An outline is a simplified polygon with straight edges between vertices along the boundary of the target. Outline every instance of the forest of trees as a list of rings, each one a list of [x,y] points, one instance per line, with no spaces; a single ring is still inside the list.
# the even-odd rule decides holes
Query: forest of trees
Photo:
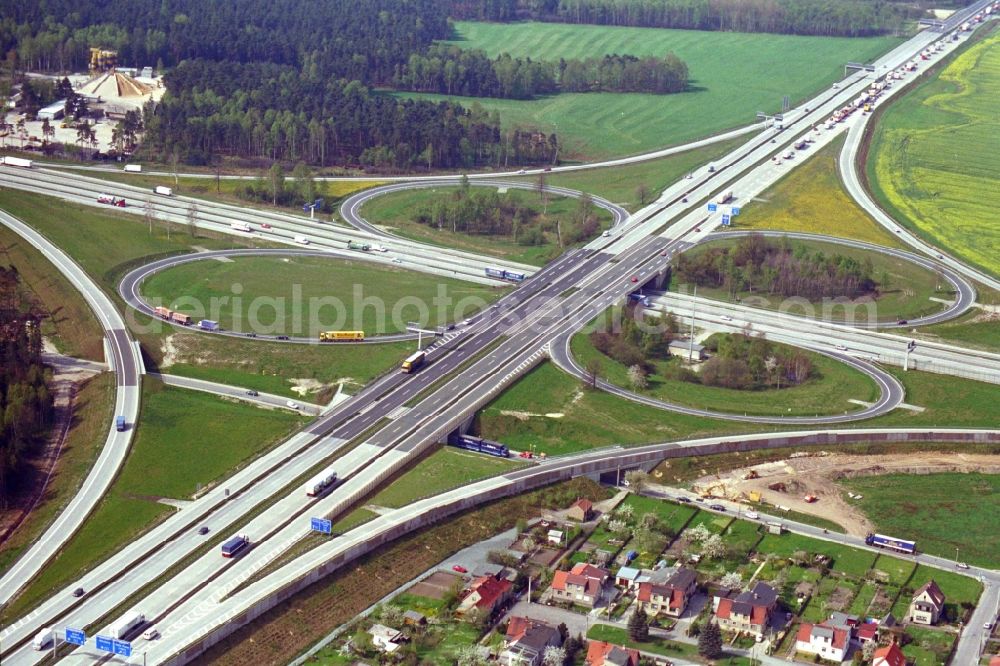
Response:
[[[879,286],[873,275],[874,269],[870,259],[863,262],[840,254],[827,255],[819,251],[812,253],[802,244],[793,245],[785,238],[779,243],[770,242],[758,234],[750,234],[731,247],[716,247],[700,252],[679,254],[674,266],[675,275],[678,282],[727,289],[731,296],[747,291],[789,297],[795,296],[813,300],[842,297],[855,298],[875,294]]]
[[[672,53],[662,58],[613,55],[582,60],[539,61],[512,57],[505,53],[491,60],[483,51],[462,49],[455,46],[435,45],[424,54],[412,54],[405,66],[400,66],[392,81],[393,87],[407,90],[454,95],[522,99],[529,99],[537,95],[561,92],[638,92],[658,94],[681,92],[687,88],[688,74],[687,65]]]
[[[745,333],[719,335],[707,346],[715,352],[702,366],[697,374],[687,371],[682,378],[705,385],[744,390],[756,390],[770,388],[785,388],[803,383],[812,377],[814,373],[812,361],[802,350],[788,347],[776,347],[762,335],[751,336]]]
[[[507,237],[518,244],[527,246],[544,245],[551,236],[561,248],[593,237],[601,230],[595,208],[588,194],[579,198],[571,215],[552,219],[545,214],[545,193],[537,204],[526,201],[527,193],[521,190],[500,194],[496,189],[476,190],[470,187],[467,178],[463,178],[460,186],[451,198],[439,198],[431,207],[418,210],[413,221],[438,229],[446,229],[456,233]]]
[[[923,11],[910,2],[892,2],[884,0],[709,0],[451,0],[450,16],[461,19],[501,21],[530,20],[622,26],[632,26],[723,31],[757,32],[854,37],[898,33],[906,21],[921,16]]]
[[[46,385],[50,374],[41,363],[41,337],[37,319],[22,301],[17,270],[0,267],[0,508],[5,508],[16,483],[18,473],[27,458],[37,450],[52,420],[54,403]]]

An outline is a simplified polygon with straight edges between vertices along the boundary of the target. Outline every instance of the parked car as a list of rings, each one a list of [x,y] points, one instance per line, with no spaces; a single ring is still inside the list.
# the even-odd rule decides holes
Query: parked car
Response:
[[[724,512],[726,511],[725,507],[719,504],[711,504],[709,508],[716,511]]]
[[[464,574],[468,572],[468,570],[464,567],[460,565],[456,564],[452,566],[452,568],[456,572]]]

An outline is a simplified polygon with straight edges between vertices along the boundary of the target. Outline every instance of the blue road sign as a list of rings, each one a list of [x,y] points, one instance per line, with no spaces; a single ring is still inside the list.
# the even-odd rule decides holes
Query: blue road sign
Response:
[[[332,534],[332,523],[329,519],[316,518],[314,516],[311,520],[311,529],[325,534]]]
[[[708,211],[711,212],[716,212],[717,210],[717,204],[713,202],[708,204]]]
[[[113,652],[118,655],[130,657],[132,652],[132,647],[130,643],[126,641],[114,640],[113,643]]]
[[[313,205],[308,203],[303,205],[303,211],[305,211],[307,212],[311,210],[313,206],[311,206]]]
[[[731,214],[732,216],[736,216],[740,214],[740,208],[738,207],[733,206],[732,208],[731,206]]]
[[[68,643],[83,646],[86,641],[86,635],[83,631],[66,627],[65,630],[65,641]]]
[[[99,635],[95,637],[96,645],[97,649],[108,652],[114,652],[114,648],[113,646],[114,640],[109,637]]]
[[[730,221],[730,216],[725,214],[722,217],[721,222],[723,226],[730,226],[731,222]]]

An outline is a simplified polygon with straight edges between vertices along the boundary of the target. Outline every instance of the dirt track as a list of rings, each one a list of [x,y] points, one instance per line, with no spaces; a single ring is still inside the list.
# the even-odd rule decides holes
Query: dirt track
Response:
[[[872,525],[864,515],[847,497],[837,480],[851,477],[898,473],[917,474],[964,472],[1000,473],[1000,460],[995,456],[935,452],[883,455],[844,455],[819,453],[741,468],[721,474],[699,478],[693,485],[695,490],[733,499],[748,496],[751,491],[759,491],[762,501],[831,520],[843,526],[849,534],[863,535],[872,530]],[[783,482],[786,492],[771,490],[767,486]],[[807,495],[814,495],[818,500],[810,504],[803,499]],[[751,472],[755,472],[758,478],[745,479]]]

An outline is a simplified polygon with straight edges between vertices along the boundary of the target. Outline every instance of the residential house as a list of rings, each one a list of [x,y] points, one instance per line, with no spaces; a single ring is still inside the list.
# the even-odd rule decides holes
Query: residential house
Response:
[[[626,566],[622,566],[615,575],[615,586],[623,587],[627,590],[631,590],[637,588],[641,580],[648,577],[644,576],[641,569]]]
[[[908,621],[916,624],[931,625],[936,624],[944,608],[945,597],[933,578],[917,590],[912,599],[908,612]]]
[[[543,622],[522,617],[510,617],[505,637],[503,650],[499,653],[499,661],[506,666],[539,666],[542,662],[546,648],[550,646],[559,647],[562,643],[562,637],[558,629]]]
[[[865,622],[858,627],[856,633],[857,640],[862,646],[873,641],[876,645],[879,640],[879,625],[871,622]]]
[[[734,597],[728,596],[719,600],[715,613],[720,628],[725,631],[750,634],[757,638],[763,638],[768,632],[771,619],[777,607],[778,596],[775,590],[765,583],[757,582],[752,589],[742,592]]]
[[[650,582],[639,583],[637,598],[640,607],[653,616],[662,614],[672,617],[681,617],[697,588],[697,577],[695,571],[681,567],[669,577],[665,583],[661,584]]]
[[[564,531],[552,529],[548,531],[547,536],[548,542],[553,545],[562,546],[564,541]]]
[[[550,588],[552,600],[559,602],[566,602],[594,608],[600,600],[604,587],[610,576],[608,571],[583,562],[574,566],[571,571],[556,571]]]
[[[893,643],[886,647],[880,648],[875,651],[873,657],[872,666],[906,666],[906,660],[902,651],[896,643]]]
[[[594,516],[593,503],[585,498],[581,498],[574,503],[566,512],[567,519],[583,522],[592,520]]]
[[[640,654],[638,650],[628,648],[601,641],[589,641],[585,663],[589,666],[638,666]]]
[[[458,617],[466,617],[474,609],[478,610],[477,617],[489,617],[506,603],[513,596],[513,584],[508,580],[495,578],[491,576],[483,576],[474,579],[468,588],[468,592],[459,605],[455,612]]]
[[[374,624],[368,631],[372,638],[372,642],[375,648],[386,653],[392,653],[399,648],[403,638],[403,634],[399,630],[380,624]]]
[[[851,634],[849,630],[830,626],[824,623],[814,624],[803,622],[799,627],[796,637],[795,650],[805,654],[816,655],[825,660],[840,662],[846,658],[849,650]]]

